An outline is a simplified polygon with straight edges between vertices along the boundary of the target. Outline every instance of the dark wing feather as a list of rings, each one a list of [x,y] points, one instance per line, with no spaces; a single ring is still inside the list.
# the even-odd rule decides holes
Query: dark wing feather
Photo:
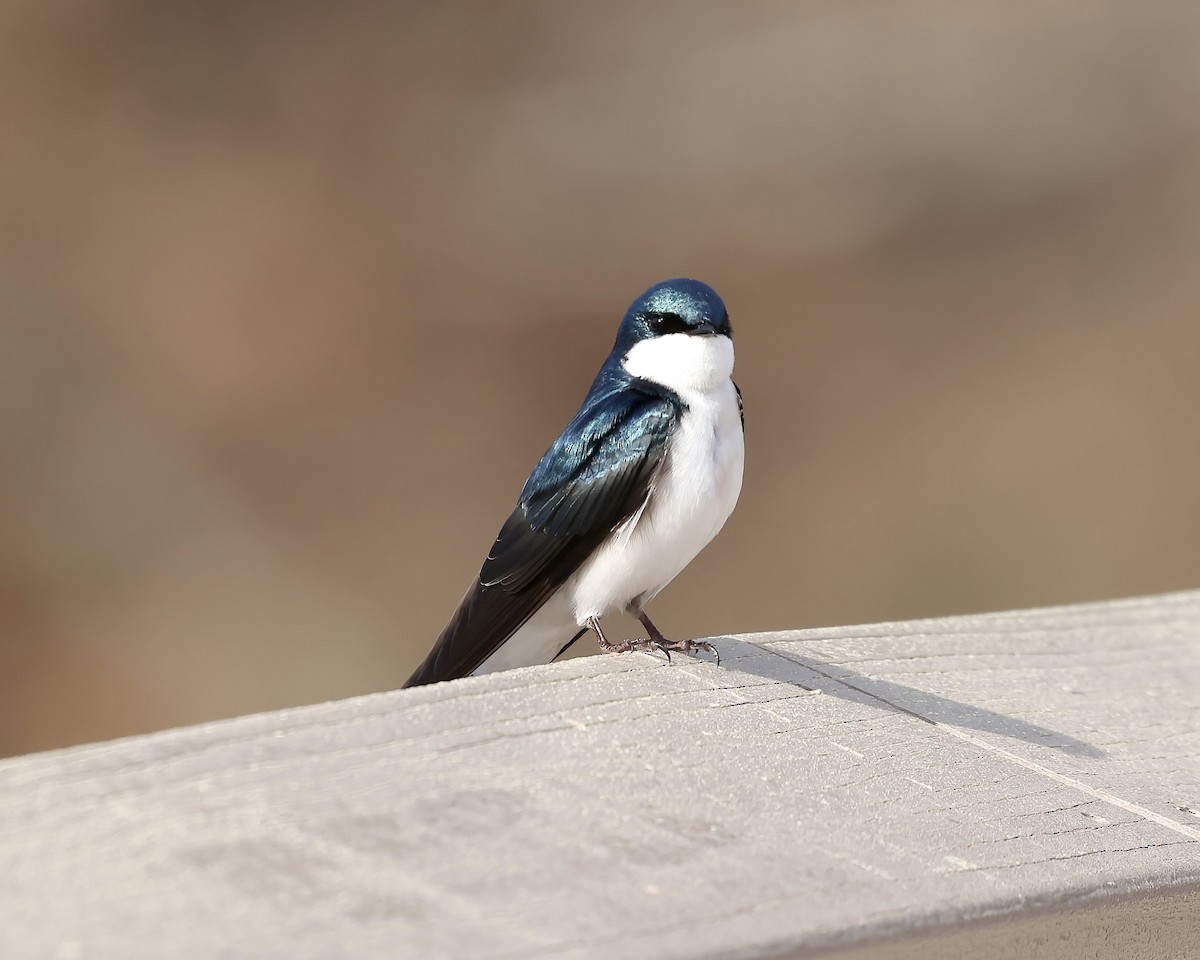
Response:
[[[514,634],[585,561],[607,535],[642,507],[681,409],[676,397],[628,388],[592,396],[548,451],[525,485],[518,505],[503,526],[477,578],[424,662],[405,685],[414,686],[468,675]]]

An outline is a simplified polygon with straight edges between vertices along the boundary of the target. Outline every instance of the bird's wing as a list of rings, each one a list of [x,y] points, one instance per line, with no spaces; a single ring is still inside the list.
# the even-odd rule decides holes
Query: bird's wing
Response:
[[[405,686],[413,686],[469,675],[519,629],[583,563],[609,533],[642,508],[682,408],[676,398],[626,388],[603,395],[585,405],[543,457],[525,485],[519,503],[502,528],[476,580],[427,657]]]

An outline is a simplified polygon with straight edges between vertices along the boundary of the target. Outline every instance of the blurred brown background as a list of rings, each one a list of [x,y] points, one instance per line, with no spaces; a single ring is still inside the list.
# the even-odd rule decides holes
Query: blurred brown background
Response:
[[[655,606],[657,620],[680,636],[819,625],[1115,597],[1200,585],[1200,324],[1200,4],[1119,2],[461,3],[10,0],[0,12],[0,750],[9,754],[397,686],[425,651],[460,596],[532,465],[578,404],[630,299],[655,280],[698,275],[723,293],[734,319],[748,424],[747,487],[728,529]]]

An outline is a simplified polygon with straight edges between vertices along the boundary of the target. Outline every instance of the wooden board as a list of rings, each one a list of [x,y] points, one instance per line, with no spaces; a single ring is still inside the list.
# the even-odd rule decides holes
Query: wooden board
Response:
[[[0,762],[0,955],[7,958],[268,957],[613,957],[929,956],[933,941],[999,958],[1040,922],[1043,956],[1132,957],[1113,932],[1142,918],[1156,958],[1200,952],[1196,894],[1200,887],[1200,592],[1082,607],[721,639],[722,666],[677,657],[671,665],[644,654],[593,658],[273,713]]]

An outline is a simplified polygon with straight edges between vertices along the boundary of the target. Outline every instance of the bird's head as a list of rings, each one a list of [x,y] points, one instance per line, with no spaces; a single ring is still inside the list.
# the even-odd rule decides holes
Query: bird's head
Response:
[[[732,374],[734,357],[728,313],[723,302],[713,289],[698,280],[674,279],[657,284],[641,295],[629,308],[619,330],[614,352],[620,356],[623,368],[630,375],[657,383],[683,394],[709,389]]]

